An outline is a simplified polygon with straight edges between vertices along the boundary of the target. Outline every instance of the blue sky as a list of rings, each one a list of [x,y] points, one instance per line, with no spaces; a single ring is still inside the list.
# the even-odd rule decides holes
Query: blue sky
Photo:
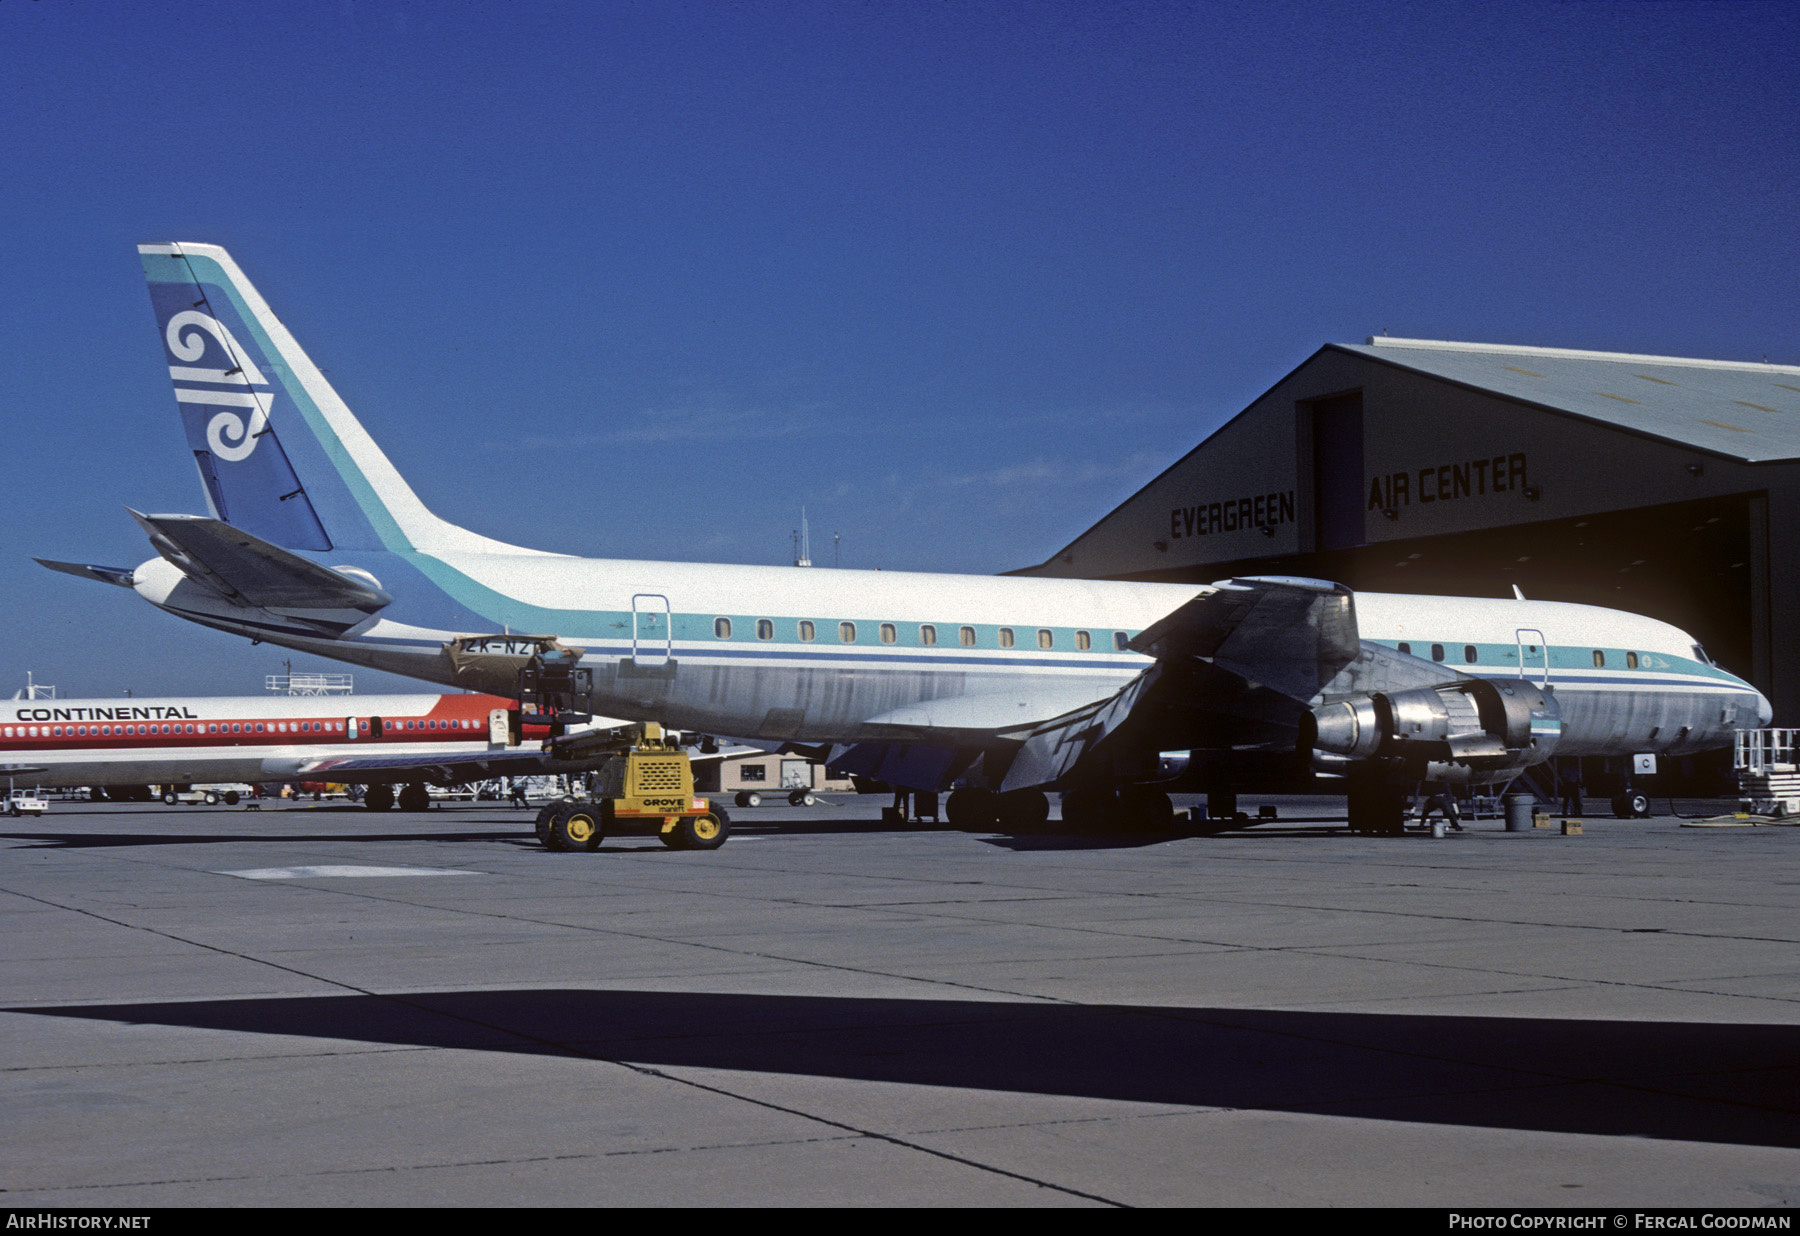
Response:
[[[203,511],[132,246],[190,239],[227,246],[429,505],[449,519],[517,543],[580,554],[781,563],[804,503],[822,564],[839,532],[844,566],[988,573],[1043,560],[1326,342],[1397,335],[1799,362],[1800,6],[1785,4],[206,3],[0,0],[0,223],[12,246],[0,309],[0,432],[9,474],[0,495],[0,695],[22,686],[28,668],[69,695],[255,692],[285,654],[162,616],[127,593],[44,572],[30,554],[132,566],[151,552],[123,510]]]

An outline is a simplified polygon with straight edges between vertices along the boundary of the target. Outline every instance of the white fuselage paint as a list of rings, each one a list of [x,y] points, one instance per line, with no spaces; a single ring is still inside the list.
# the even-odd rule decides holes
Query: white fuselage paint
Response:
[[[443,551],[413,557],[479,600],[462,599],[500,628],[554,636],[585,651],[581,664],[595,670],[595,710],[714,734],[847,744],[888,734],[895,725],[941,729],[944,739],[1038,721],[1113,694],[1152,663],[1146,656],[1114,650],[1115,632],[1137,633],[1209,588],[1191,585],[580,559],[546,555]],[[1565,719],[1559,755],[1686,753],[1727,744],[1732,730],[1768,720],[1768,704],[1750,685],[1699,659],[1694,639],[1670,624],[1618,611],[1558,602],[1359,593],[1354,598],[1361,636],[1429,659],[1434,642],[1457,671],[1487,677],[1548,677]],[[448,684],[454,682],[440,646],[459,633],[378,618],[339,641],[248,628],[159,559],[139,568],[139,593],[192,619],[316,653]],[[661,637],[668,665],[633,636],[633,597],[666,597],[675,635]],[[731,639],[712,634],[716,618],[732,620]],[[961,646],[963,626],[978,630],[977,647]],[[936,644],[920,644],[922,624],[935,626]],[[855,643],[840,639],[841,622],[856,624]],[[770,639],[755,638],[759,618],[773,624]],[[1013,631],[1013,647],[997,647],[1001,627]],[[812,622],[814,639],[798,638],[800,622]],[[882,643],[882,624],[894,626],[894,643]],[[1039,630],[1051,631],[1052,647],[1039,648]],[[1089,634],[1088,649],[1074,647],[1077,631]],[[1467,644],[1479,649],[1476,663],[1463,660]]]

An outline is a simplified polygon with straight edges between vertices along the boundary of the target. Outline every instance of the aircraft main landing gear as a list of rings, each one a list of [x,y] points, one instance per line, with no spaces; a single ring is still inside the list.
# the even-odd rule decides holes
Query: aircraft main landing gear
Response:
[[[1361,835],[1399,836],[1403,834],[1406,808],[1404,783],[1399,776],[1387,769],[1378,767],[1371,769],[1359,769],[1349,778],[1347,811],[1349,831]]]

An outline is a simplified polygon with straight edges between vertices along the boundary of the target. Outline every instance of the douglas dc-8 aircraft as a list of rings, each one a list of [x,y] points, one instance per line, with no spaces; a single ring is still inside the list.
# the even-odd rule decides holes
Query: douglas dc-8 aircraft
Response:
[[[139,247],[184,424],[211,515],[136,515],[159,555],[132,570],[46,562],[57,569],[124,586],[166,611],[220,630],[426,680],[517,696],[522,678],[584,710],[754,741],[810,747],[838,769],[920,789],[961,788],[948,805],[956,822],[1036,822],[1049,810],[1044,790],[1064,790],[1063,818],[1076,824],[1166,822],[1170,803],[1151,782],[1159,750],[1190,749],[1227,775],[1263,759],[1305,760],[1349,774],[1351,826],[1371,832],[1400,828],[1403,781],[1493,784],[1554,756],[1693,752],[1729,743],[1733,729],[1767,722],[1770,706],[1753,687],[1714,665],[1688,634],[1652,618],[1567,603],[1371,594],[1316,580],[1254,577],[1204,586],[585,559],[511,546],[442,521],[424,506],[223,248],[190,243]]]
[[[568,772],[592,765],[568,763],[520,742],[549,737],[549,719],[518,713],[516,705],[494,696],[410,694],[374,696],[299,696],[12,700],[0,710],[0,776],[25,785],[70,785],[114,788],[163,786],[165,801],[174,801],[175,787],[218,782],[324,781],[368,785],[365,802],[374,811],[393,806],[397,784],[402,808],[415,811],[427,805],[426,783],[448,785],[496,777]]]

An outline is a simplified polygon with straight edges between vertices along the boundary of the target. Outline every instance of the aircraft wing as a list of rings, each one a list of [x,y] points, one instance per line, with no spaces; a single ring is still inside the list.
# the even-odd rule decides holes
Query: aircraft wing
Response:
[[[538,750],[513,749],[493,752],[446,756],[442,753],[387,756],[341,756],[264,762],[269,777],[281,779],[332,780],[361,783],[396,783],[422,781],[440,785],[452,785],[500,777],[575,772],[594,768],[601,760],[567,761]]]
[[[631,746],[637,726],[618,725],[591,729],[553,740],[543,748],[520,748],[447,754],[440,752],[392,755],[335,755],[264,763],[271,776],[392,783],[422,780],[444,786],[505,776],[573,773],[591,771]],[[689,757],[694,763],[722,759],[725,752],[696,753]]]
[[[1004,790],[1062,782],[1093,749],[1106,742],[1154,750],[1167,746],[1287,746],[1300,711],[1364,654],[1356,623],[1353,593],[1341,584],[1291,577],[1252,577],[1224,581],[1157,621],[1131,641],[1130,647],[1157,661],[1108,700],[1097,701],[1031,728],[998,784]]]
[[[1165,663],[1204,663],[1252,685],[1301,702],[1308,701],[1362,653],[1351,590],[1337,583],[1288,577],[1252,577],[1218,582],[1214,591],[1198,597],[1161,619],[1133,639],[1130,646]]]
[[[1151,625],[1129,645],[1155,661],[1108,698],[1074,701],[1047,696],[1020,703],[1011,725],[1001,722],[983,732],[963,727],[956,747],[935,745],[924,732],[871,735],[886,739],[837,748],[829,761],[834,768],[916,788],[940,788],[978,771],[1000,791],[1064,784],[1084,760],[1103,758],[1103,749],[1154,750],[1208,746],[1292,749],[1299,717],[1316,697],[1373,654],[1359,639],[1352,591],[1341,585],[1306,578],[1255,577],[1223,581]],[[930,722],[953,725],[1003,716],[1000,699],[934,701],[878,719],[886,724]]]

